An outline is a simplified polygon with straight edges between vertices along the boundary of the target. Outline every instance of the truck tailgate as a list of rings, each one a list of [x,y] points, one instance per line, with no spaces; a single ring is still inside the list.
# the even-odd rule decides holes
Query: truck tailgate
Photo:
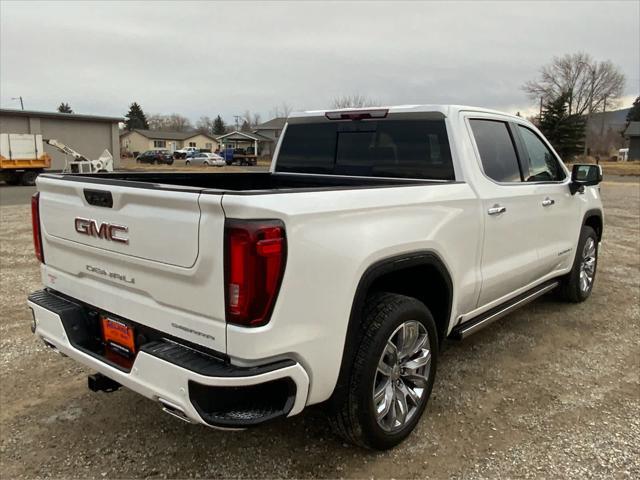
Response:
[[[224,216],[219,195],[201,195],[199,189],[175,191],[104,184],[97,184],[43,177],[38,180],[41,226],[44,256],[43,281],[47,286],[113,314],[221,352],[225,352],[225,326],[223,252]]]

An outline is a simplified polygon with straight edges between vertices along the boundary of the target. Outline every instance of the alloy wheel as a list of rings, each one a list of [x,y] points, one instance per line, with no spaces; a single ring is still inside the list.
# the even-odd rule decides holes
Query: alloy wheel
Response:
[[[392,433],[402,429],[413,417],[426,399],[426,390],[431,368],[431,349],[429,336],[423,324],[415,320],[411,320],[403,323],[395,330],[388,339],[378,364],[373,385],[373,401],[377,423],[383,430]]]
[[[583,248],[580,272],[580,288],[582,292],[588,292],[593,283],[596,265],[596,244],[593,237],[588,237]]]

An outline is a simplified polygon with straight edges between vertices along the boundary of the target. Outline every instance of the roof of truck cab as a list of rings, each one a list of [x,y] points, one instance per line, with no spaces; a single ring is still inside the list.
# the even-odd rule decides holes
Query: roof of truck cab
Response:
[[[432,113],[430,112],[440,113],[446,117],[451,116],[462,111],[470,111],[482,113],[486,113],[523,119],[515,115],[495,110],[479,107],[460,105],[451,105],[429,104],[417,105],[374,106],[357,108],[328,109],[324,110],[316,110],[293,112],[288,118],[300,118],[318,116],[324,116],[326,112],[343,112],[387,109],[390,114],[399,113]]]

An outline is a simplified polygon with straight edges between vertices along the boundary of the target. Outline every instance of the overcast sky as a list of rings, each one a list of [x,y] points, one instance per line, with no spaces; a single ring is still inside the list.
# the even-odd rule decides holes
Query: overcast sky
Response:
[[[216,3],[198,2],[99,3],[93,2],[0,3],[0,105],[4,108],[19,108],[19,102],[11,99],[22,95],[26,109],[54,111],[61,101],[68,102],[76,113],[124,115],[132,101],[139,102],[147,114],[180,112],[195,122],[200,116],[221,114],[227,122],[247,110],[261,113],[264,121],[282,101],[299,110],[328,108],[335,96],[360,93],[385,104],[450,103],[477,105],[513,112],[530,110],[533,106],[519,87],[527,80],[535,77],[539,67],[555,56],[584,50],[600,60],[611,59],[627,76],[625,95],[631,98],[640,92],[640,1],[619,2],[446,2],[335,3],[331,2]]]

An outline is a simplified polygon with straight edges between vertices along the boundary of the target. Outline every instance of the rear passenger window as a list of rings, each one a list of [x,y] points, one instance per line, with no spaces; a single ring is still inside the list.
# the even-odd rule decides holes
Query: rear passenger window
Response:
[[[521,182],[521,176],[515,149],[513,142],[506,123],[500,121],[473,119],[470,123],[480,156],[484,172],[487,176],[496,181],[501,182]]]
[[[565,178],[565,174],[553,153],[533,131],[528,128],[519,125],[518,128],[526,149],[528,159],[523,163],[528,164],[529,171],[524,173],[526,182],[543,181],[560,181]]]
[[[429,120],[425,119],[405,120],[384,119],[386,120],[336,121],[314,123],[288,124],[277,161],[276,171],[285,172],[330,174],[337,175],[454,180],[455,176],[446,127],[444,120]]]

